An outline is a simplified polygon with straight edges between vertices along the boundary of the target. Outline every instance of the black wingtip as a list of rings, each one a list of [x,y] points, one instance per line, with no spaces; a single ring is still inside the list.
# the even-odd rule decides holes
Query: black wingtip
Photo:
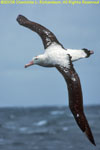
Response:
[[[18,18],[17,16],[16,21],[21,25],[25,25],[23,24],[27,22],[25,21],[28,21],[28,19],[22,15],[18,15]]]
[[[96,144],[93,138],[92,140],[90,140],[93,145],[96,146]]]
[[[89,127],[85,132],[86,135],[90,142],[95,146],[96,146],[96,144],[91,131]]]
[[[96,145],[96,144],[93,138],[91,141],[91,142],[95,147]]]
[[[96,143],[94,141],[93,145],[96,146]]]
[[[91,143],[95,146],[96,146],[96,144],[93,138],[92,140],[89,139]]]

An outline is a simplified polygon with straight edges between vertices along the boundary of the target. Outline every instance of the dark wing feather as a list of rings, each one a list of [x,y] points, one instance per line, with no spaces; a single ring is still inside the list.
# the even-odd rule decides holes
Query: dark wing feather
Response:
[[[85,133],[90,141],[91,141],[91,143],[95,145],[95,142],[90,128],[87,120],[84,113],[83,106],[83,102],[82,91],[79,77],[78,76],[78,75],[73,67],[72,63],[71,62],[71,57],[70,60],[70,67],[69,69],[65,67],[59,66],[57,66],[58,71],[62,74],[64,78],[67,83],[69,98],[69,106],[72,113],[73,114],[76,121],[78,125],[83,132],[85,132]]]
[[[39,35],[41,38],[45,49],[50,46],[53,42],[55,42],[63,47],[59,42],[56,37],[53,33],[43,26],[37,23],[33,22],[29,20],[25,17],[21,15],[20,14],[17,18],[18,23],[21,25],[30,29],[38,34],[39,34]]]

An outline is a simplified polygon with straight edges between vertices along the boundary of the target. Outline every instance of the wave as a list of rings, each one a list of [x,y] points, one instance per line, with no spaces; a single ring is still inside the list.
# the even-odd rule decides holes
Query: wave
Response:
[[[1,138],[0,139],[0,145],[5,145],[5,140]]]
[[[63,127],[62,130],[64,131],[68,131],[68,127]]]
[[[5,127],[3,128],[15,130],[17,127],[17,125],[13,122],[8,122],[2,126]]]
[[[29,129],[28,127],[20,127],[19,130],[20,132],[24,133],[30,130]]]
[[[34,125],[39,126],[43,126],[47,124],[47,120],[42,120],[36,123],[34,123]]]
[[[60,115],[64,114],[64,111],[51,111],[50,114],[53,115]]]
[[[25,127],[21,127],[19,130],[19,131],[21,134],[25,134],[32,135],[30,134],[36,135],[40,135],[49,134],[49,132],[47,128],[40,128],[42,129],[36,128],[32,128],[28,127],[30,128]]]

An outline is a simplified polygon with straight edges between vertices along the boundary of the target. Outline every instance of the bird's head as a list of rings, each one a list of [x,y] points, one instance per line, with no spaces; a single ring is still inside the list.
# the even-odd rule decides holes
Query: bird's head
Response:
[[[44,58],[43,55],[39,55],[34,57],[33,57],[31,61],[27,64],[26,63],[25,68],[27,68],[28,67],[36,64],[39,65],[42,63]]]
[[[81,49],[85,52],[86,56],[84,57],[88,58],[91,54],[94,54],[94,51],[93,50],[89,50],[85,48]]]

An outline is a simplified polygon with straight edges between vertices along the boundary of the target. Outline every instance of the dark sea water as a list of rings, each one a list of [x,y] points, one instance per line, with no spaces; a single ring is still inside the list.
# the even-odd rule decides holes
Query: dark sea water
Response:
[[[76,124],[72,115],[68,107],[47,107],[27,108],[0,108],[0,150],[100,150],[100,106],[92,106],[90,107],[85,107],[85,113],[87,117],[93,133],[96,143],[96,147],[91,144],[88,140],[86,136],[80,130]]]

